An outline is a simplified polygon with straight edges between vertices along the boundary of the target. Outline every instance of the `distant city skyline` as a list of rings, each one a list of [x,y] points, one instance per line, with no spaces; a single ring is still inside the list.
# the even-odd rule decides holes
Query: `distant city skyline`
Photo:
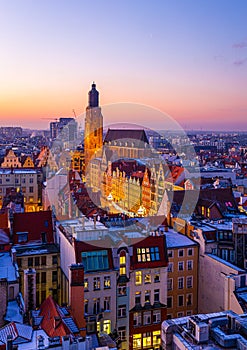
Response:
[[[73,109],[79,117],[86,112],[88,93],[92,81],[96,82],[100,95],[100,106],[124,102],[150,106],[170,115],[185,129],[210,130],[227,130],[246,131],[247,103],[247,33],[246,15],[247,3],[243,0],[237,2],[220,0],[198,1],[194,0],[162,1],[151,2],[147,1],[123,2],[95,0],[93,3],[84,1],[27,1],[23,2],[2,0],[0,4],[0,35],[1,39],[0,78],[2,90],[0,96],[0,125],[19,126],[37,129],[47,129],[52,118],[73,117]],[[112,123],[123,122],[123,117],[114,116],[108,120]],[[141,114],[134,122],[142,125]],[[126,115],[126,122],[133,122],[131,115]]]

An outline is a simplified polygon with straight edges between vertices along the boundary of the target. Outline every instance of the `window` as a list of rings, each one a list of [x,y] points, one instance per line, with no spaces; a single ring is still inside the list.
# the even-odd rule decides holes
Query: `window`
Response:
[[[154,302],[159,302],[160,300],[160,290],[159,289],[155,289],[154,292]]]
[[[158,261],[160,260],[159,247],[155,247],[137,248],[137,258],[138,262],[143,262]]]
[[[233,250],[229,250],[230,257],[228,258],[230,258],[230,262],[235,262],[235,251]]]
[[[168,256],[169,258],[173,258],[173,251],[172,250],[168,250]]]
[[[93,281],[93,286],[94,290],[99,290],[100,288],[100,277],[95,277]]]
[[[52,282],[57,282],[57,271],[52,271]]]
[[[29,187],[29,193],[33,193],[34,192],[34,188],[33,187]]]
[[[192,311],[190,310],[186,312],[186,316],[191,316],[192,315]]]
[[[46,265],[46,256],[41,256],[41,265],[44,266]]]
[[[188,276],[187,279],[187,283],[186,281],[187,287],[188,288],[192,288],[193,284],[193,277],[192,276]]]
[[[168,272],[173,272],[173,263],[169,263],[168,266]]]
[[[151,282],[151,274],[149,273],[147,274],[145,274],[144,281],[145,284],[150,284]]]
[[[136,292],[135,293],[135,303],[136,305],[141,304],[141,293],[142,292],[138,291]]]
[[[82,252],[82,264],[83,262],[85,272],[92,271],[96,271],[105,270],[109,268],[108,253],[108,251],[106,250],[100,250],[98,251]]]
[[[120,326],[122,327],[118,327],[118,333],[120,340],[124,341],[125,339],[126,341],[126,327],[124,326]]]
[[[28,267],[32,267],[33,265],[33,258],[28,258]]]
[[[170,291],[173,289],[173,280],[174,279],[170,278],[168,279],[167,280],[167,290]]]
[[[159,271],[157,272],[155,272],[154,277],[154,283],[156,283],[160,282],[160,275]]]
[[[126,275],[126,253],[125,251],[121,251],[120,256],[120,275]]]
[[[134,312],[133,320],[134,326],[141,326],[142,324],[142,319],[141,315],[142,317],[141,313],[136,312],[135,314]]]
[[[179,258],[180,257],[183,257],[184,255],[184,250],[182,249],[180,249],[178,253]]]
[[[221,249],[221,258],[224,260],[228,260],[228,249]]]
[[[108,289],[111,288],[111,280],[110,276],[105,276],[104,279],[104,289]]]
[[[178,263],[178,269],[179,271],[183,271],[184,269],[184,262],[182,261]]]
[[[188,256],[193,256],[193,248],[188,248],[187,252]]]
[[[46,283],[46,272],[42,272],[41,275],[41,283]],[[43,300],[42,299],[42,301],[43,301]]]
[[[178,280],[178,289],[183,289],[184,287],[184,278],[183,277],[179,277]]]
[[[22,266],[22,259],[21,258],[17,258],[17,264],[20,269]]]
[[[187,268],[188,270],[192,270],[193,268],[193,261],[189,260],[187,262]]]
[[[143,347],[150,347],[152,345],[151,332],[146,332],[148,333],[143,333]]]
[[[119,305],[118,308],[118,316],[119,318],[123,318],[126,317],[126,305]]]
[[[192,304],[192,294],[187,294],[186,297],[186,304],[187,306],[191,306]]]
[[[141,285],[142,283],[142,272],[140,271],[136,271],[135,274],[135,285]]]
[[[111,298],[108,296],[104,298],[104,311],[110,311],[111,309],[110,304]]]
[[[31,184],[34,182],[32,177],[31,179],[30,177],[29,182]]]
[[[178,306],[180,306],[180,307],[184,305],[184,296],[183,295],[179,295],[178,298]]]
[[[133,349],[142,348],[142,334],[134,334],[133,337]]]
[[[149,290],[145,290],[145,300],[144,298],[145,302],[145,303],[149,303],[152,301],[150,299],[151,295],[151,291]]]
[[[35,266],[39,266],[40,264],[40,258],[39,257],[35,257]]]
[[[160,323],[161,321],[161,314],[160,310],[154,310],[153,313],[153,323]]]
[[[85,278],[84,281],[84,291],[88,291],[89,287],[89,283],[87,278]]]
[[[52,264],[55,265],[58,263],[57,256],[58,255],[53,255],[52,258]]]
[[[28,241],[28,233],[26,232],[17,232],[18,239],[18,243],[24,243]]]
[[[155,330],[157,331],[153,331],[153,345],[156,346],[161,344],[161,331],[159,330]],[[160,347],[157,348],[160,349]]]
[[[40,282],[40,273],[36,273],[36,284],[39,284]]]
[[[172,319],[173,318],[172,314],[167,314],[167,319]]]
[[[151,323],[151,311],[147,311],[149,312],[144,312],[143,316],[144,318],[144,325],[152,324]]]
[[[120,285],[118,288],[118,295],[121,296],[125,296],[126,294],[126,285]]]
[[[88,313],[88,307],[89,303],[88,299],[85,299],[84,302],[84,311],[87,315]]]
[[[173,304],[173,301],[171,296],[168,296],[167,299],[167,308],[172,308]]]
[[[93,314],[98,314],[100,311],[100,298],[93,298]]]
[[[178,318],[183,317],[184,317],[184,312],[178,312],[177,315]]]

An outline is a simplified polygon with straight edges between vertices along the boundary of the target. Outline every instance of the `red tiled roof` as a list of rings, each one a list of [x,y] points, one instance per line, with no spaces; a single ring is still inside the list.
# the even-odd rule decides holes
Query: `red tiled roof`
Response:
[[[64,323],[62,321],[61,316],[57,309],[57,305],[51,296],[50,296],[41,304],[40,308],[40,312],[39,316],[43,316],[43,321],[42,319],[41,325],[42,329],[47,333],[49,337],[54,337],[58,336],[60,337],[71,334],[71,333]],[[60,323],[58,320],[55,328],[55,318],[60,318]]]
[[[8,228],[8,213],[6,212],[7,213],[0,214],[0,228],[4,229],[7,228]]]
[[[16,234],[18,232],[27,232],[29,233],[28,237],[28,241],[41,241],[41,233],[46,231],[46,237],[47,243],[54,243],[53,231],[52,216],[52,211],[41,211],[39,212],[15,213],[13,219],[13,239],[15,244],[19,243],[18,242],[18,238]]]

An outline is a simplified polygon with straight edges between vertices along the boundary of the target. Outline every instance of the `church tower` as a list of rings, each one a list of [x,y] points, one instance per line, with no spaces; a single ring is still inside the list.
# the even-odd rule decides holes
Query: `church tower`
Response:
[[[84,134],[84,142],[85,164],[85,170],[90,162],[90,159],[94,157],[99,149],[101,149],[103,145],[103,117],[101,113],[101,109],[99,106],[99,93],[96,89],[96,85],[94,82],[91,89],[88,94],[89,98],[88,102],[88,106],[86,109],[85,125]]]

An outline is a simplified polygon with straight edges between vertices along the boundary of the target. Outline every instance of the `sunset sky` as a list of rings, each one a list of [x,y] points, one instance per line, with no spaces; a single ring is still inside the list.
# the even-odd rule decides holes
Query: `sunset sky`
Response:
[[[122,0],[41,0],[0,0],[0,124],[39,128],[48,128],[49,119],[65,116],[73,116],[73,108],[79,116],[84,112],[87,105],[87,94],[93,80],[100,91],[100,105],[123,102],[138,103],[151,106],[167,113],[186,129],[237,130],[247,130],[247,0]],[[126,115],[126,121],[131,121],[131,115]],[[119,122],[117,114],[112,122]],[[142,117],[135,121],[141,123]]]

